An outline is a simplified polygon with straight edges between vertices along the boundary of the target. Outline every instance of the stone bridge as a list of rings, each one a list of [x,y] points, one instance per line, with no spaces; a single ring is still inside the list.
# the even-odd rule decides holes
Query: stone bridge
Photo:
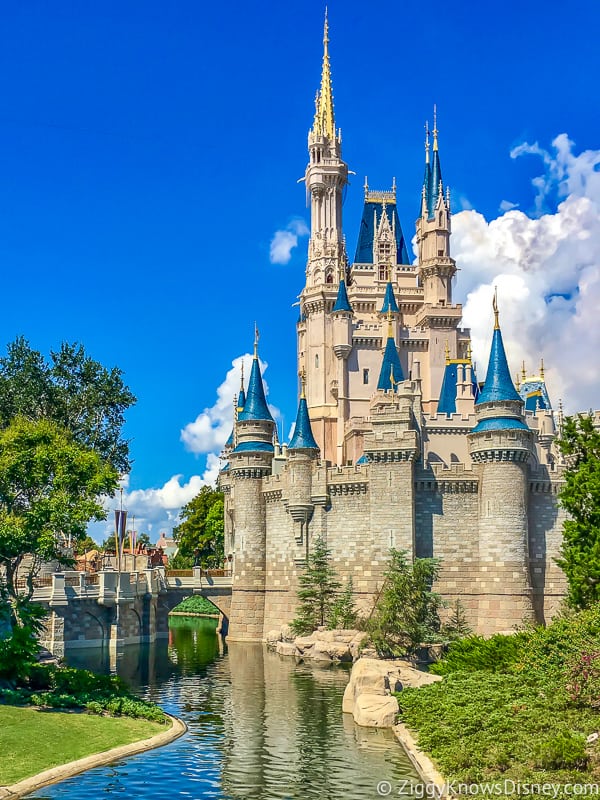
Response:
[[[219,570],[207,571],[197,568],[185,571],[168,571],[161,567],[137,572],[119,572],[108,570],[96,573],[76,572],[56,573],[38,578],[33,599],[48,608],[49,613],[41,639],[42,645],[58,656],[63,656],[66,648],[107,647],[118,650],[128,644],[137,644],[168,636],[168,613],[185,598],[195,594],[207,597],[220,611],[220,628],[226,634],[231,604],[231,576]]]

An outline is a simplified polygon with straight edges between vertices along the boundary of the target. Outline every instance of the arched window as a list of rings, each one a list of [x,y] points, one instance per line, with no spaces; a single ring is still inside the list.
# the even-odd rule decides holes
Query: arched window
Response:
[[[319,368],[319,356],[317,353],[315,356],[315,368]]]

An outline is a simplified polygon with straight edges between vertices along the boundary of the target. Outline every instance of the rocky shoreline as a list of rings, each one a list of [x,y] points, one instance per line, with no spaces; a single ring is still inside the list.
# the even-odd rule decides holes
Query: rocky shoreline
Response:
[[[324,663],[351,663],[359,658],[360,652],[368,637],[366,633],[353,629],[343,629],[329,630],[324,627],[320,627],[310,635],[296,636],[289,625],[284,625],[279,629],[275,629],[267,633],[266,640],[267,646],[284,656],[291,656],[300,659],[318,661]]]

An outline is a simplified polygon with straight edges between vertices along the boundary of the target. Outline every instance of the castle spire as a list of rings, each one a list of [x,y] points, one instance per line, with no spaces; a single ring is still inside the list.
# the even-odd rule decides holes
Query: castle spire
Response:
[[[520,401],[521,397],[515,388],[510,374],[499,323],[499,316],[497,296],[495,291],[492,305],[495,319],[491,350],[484,387],[477,401],[477,405],[490,402],[509,401]]]
[[[395,391],[398,384],[404,380],[403,373],[393,333],[391,321],[391,312],[388,311],[388,335],[384,352],[383,359],[377,386],[377,390],[390,391]]]
[[[333,305],[332,313],[341,312],[348,312],[352,313],[352,307],[349,301],[345,282],[344,278],[340,278],[339,286],[335,304]]]
[[[268,420],[273,422],[273,418],[269,410],[266,400],[263,382],[258,359],[258,344],[259,334],[258,329],[255,324],[254,354],[244,406],[238,417],[239,420]]]
[[[433,152],[431,170],[431,180],[429,202],[428,206],[429,212],[429,216],[432,217],[441,194],[443,200],[444,195],[442,173],[439,152],[437,121],[437,109],[434,104],[434,124],[433,133]]]
[[[305,394],[306,380],[306,374],[304,369],[301,374],[301,394],[299,402],[296,421],[294,430],[294,434],[288,446],[288,450],[309,450],[318,451],[319,449],[312,431]]]
[[[321,85],[319,95],[319,122],[321,129],[321,134],[331,139],[335,139],[335,125],[329,51],[329,29],[327,7],[325,13],[323,41],[323,55],[321,81]]]

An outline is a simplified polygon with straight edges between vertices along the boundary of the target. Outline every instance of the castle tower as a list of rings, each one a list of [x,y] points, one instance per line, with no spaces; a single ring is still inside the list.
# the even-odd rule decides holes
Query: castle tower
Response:
[[[309,161],[305,175],[306,190],[310,194],[311,214],[311,232],[307,270],[307,283],[317,285],[327,282],[332,283],[336,275],[344,253],[342,226],[342,202],[343,190],[348,181],[348,168],[341,158],[341,132],[335,124],[329,53],[329,28],[326,14],[324,26],[321,85],[316,97],[314,122],[308,136]]]
[[[273,439],[275,424],[267,404],[258,358],[258,331],[255,335],[254,356],[243,409],[238,413],[235,429],[235,447],[229,455],[229,476],[233,513],[231,540],[234,557],[230,631],[228,637],[232,640],[262,641],[265,594],[266,518],[265,502],[262,487],[262,479],[271,473],[274,452]]]
[[[319,449],[312,432],[306,399],[306,376],[302,374],[302,389],[299,402],[294,433],[287,450],[288,460],[288,502],[287,509],[295,523],[295,538],[298,545],[304,544],[307,552],[309,543],[307,533],[307,526],[313,514],[314,506],[312,499],[312,483],[313,467],[319,455]]]
[[[316,437],[322,452],[327,452],[330,459],[335,460],[338,449],[338,420],[344,409],[344,378],[342,368],[344,360],[339,351],[335,354],[332,347],[332,328],[330,316],[336,297],[336,284],[345,278],[347,259],[342,227],[342,208],[343,192],[348,180],[348,167],[341,156],[341,133],[335,123],[329,52],[329,27],[326,15],[324,28],[322,69],[320,89],[317,93],[314,121],[308,136],[309,161],[304,178],[311,209],[311,234],[309,242],[305,287],[301,295],[301,317],[298,327],[298,365],[300,374],[305,370],[307,377],[307,401]],[[341,290],[349,307],[345,285]]]
[[[524,620],[534,620],[528,549],[528,465],[533,456],[533,436],[523,419],[523,403],[511,380],[498,319],[497,301],[494,296],[495,325],[485,385],[476,403],[477,424],[468,436],[471,459],[480,468],[479,499],[479,571],[478,592],[480,596],[478,633],[487,634],[502,630],[509,630]]]

